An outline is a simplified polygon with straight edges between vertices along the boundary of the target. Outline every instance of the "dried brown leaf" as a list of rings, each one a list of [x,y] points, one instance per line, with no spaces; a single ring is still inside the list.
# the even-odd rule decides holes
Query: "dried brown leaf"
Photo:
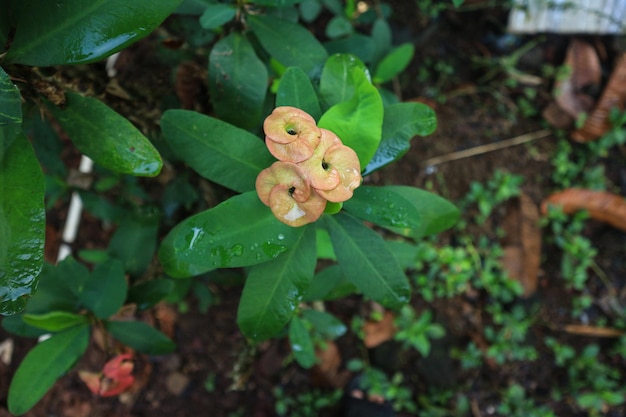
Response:
[[[385,311],[382,319],[378,321],[369,320],[364,323],[363,330],[365,335],[364,338],[364,343],[365,347],[370,348],[376,347],[384,342],[392,339],[397,330],[394,324],[394,314],[390,311]]]
[[[349,377],[349,372],[345,371],[340,371],[340,367],[342,362],[342,357],[338,347],[332,340],[325,343],[325,349],[320,348],[316,349],[316,353],[317,363],[311,369],[311,378],[314,385],[338,388],[345,386]]]
[[[549,206],[559,206],[566,214],[571,214],[580,210],[587,210],[591,218],[608,224],[621,230],[626,231],[626,201],[622,196],[604,191],[571,188],[551,195],[543,202],[541,208],[543,214],[546,214]]]
[[[599,337],[606,337],[610,338],[615,337],[620,337],[625,333],[621,330],[612,328],[589,326],[590,325],[564,325],[564,331],[568,333],[580,335],[584,336]]]

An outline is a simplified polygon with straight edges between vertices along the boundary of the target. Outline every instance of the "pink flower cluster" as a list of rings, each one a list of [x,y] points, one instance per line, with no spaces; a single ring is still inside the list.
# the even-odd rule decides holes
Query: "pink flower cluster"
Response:
[[[256,189],[261,201],[270,208],[277,219],[288,225],[296,227],[316,221],[324,212],[327,202],[341,203],[352,197],[354,191],[361,183],[360,165],[357,154],[350,148],[344,145],[333,132],[318,127],[314,119],[307,113],[297,108],[286,106],[276,108],[265,120],[263,128],[266,136],[266,144],[271,154],[279,160],[259,174],[256,181]]]

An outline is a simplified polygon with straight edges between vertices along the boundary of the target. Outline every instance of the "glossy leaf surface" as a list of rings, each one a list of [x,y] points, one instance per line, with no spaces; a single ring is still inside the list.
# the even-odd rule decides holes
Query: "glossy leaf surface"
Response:
[[[401,195],[385,187],[367,186],[361,186],[355,190],[353,197],[344,203],[344,208],[354,216],[381,226],[390,227],[401,227],[415,229],[420,226],[420,214],[412,203],[407,200]]]
[[[261,171],[271,165],[275,160],[270,154],[262,140],[250,133],[220,120],[191,111],[181,110],[169,110],[163,115],[161,126],[165,139],[175,152],[180,157],[197,172],[204,177],[214,182],[239,192],[254,190],[256,178]]]
[[[170,276],[179,278],[193,276],[219,268],[224,268],[256,265],[273,259],[290,248],[299,238],[302,230],[285,225],[276,219],[269,208],[262,204],[255,192],[248,192],[229,199],[213,208],[188,218],[179,224],[166,236],[159,250],[159,258],[165,270]]]
[[[391,105],[385,108],[382,130],[382,139],[378,148],[374,156],[365,169],[363,175],[367,175],[372,172],[398,159],[406,153],[410,147],[410,141],[415,135],[424,136],[433,133],[437,126],[437,122],[435,112],[428,106],[422,103],[410,102],[412,103],[400,103]]]
[[[6,142],[8,145],[0,162],[0,240],[0,314],[13,314],[23,309],[27,298],[37,287],[37,279],[43,264],[43,252],[45,235],[44,178],[36,156],[28,140],[15,125],[0,126],[0,139],[3,149]]]
[[[65,372],[77,361],[87,348],[89,337],[89,326],[81,325],[66,330],[53,336],[37,345],[29,352],[19,366],[10,384],[8,396],[8,407],[11,414],[16,415],[23,414],[33,407]]]
[[[161,171],[162,161],[158,152],[147,138],[129,121],[97,99],[80,95],[76,93],[67,93],[67,102],[63,109],[51,105],[49,107],[55,118],[70,137],[75,146],[83,153],[100,165],[115,172],[140,176],[155,176]]]
[[[86,63],[102,59],[145,37],[155,28],[177,7],[181,0],[132,0],[91,0],[87,2],[80,0],[48,1],[25,0],[16,3],[14,8],[16,33],[10,49],[5,59],[10,62],[36,66],[45,66]]]
[[[370,82],[364,73],[358,69],[352,69],[351,73],[355,84],[355,91],[351,99],[334,105],[324,113],[319,121],[318,125],[333,132],[342,140],[343,144],[349,146],[358,154],[362,170],[374,155],[380,143],[383,119],[383,109],[382,100],[377,90]]]
[[[211,101],[217,114],[221,120],[231,123],[245,129],[253,130],[259,127],[268,84],[268,76],[266,67],[256,54],[251,44],[243,35],[234,32],[214,44],[209,57],[209,66],[208,77]]]
[[[357,80],[353,75],[353,71],[362,71],[367,77],[369,73],[364,63],[354,56],[349,54],[334,54],[327,59],[323,68],[320,80],[320,95],[324,104],[326,109],[331,106],[349,100],[354,96]]]
[[[310,368],[314,365],[316,360],[314,347],[312,339],[302,319],[294,315],[290,323],[288,332],[290,347],[295,359],[299,365],[306,369]]]
[[[399,266],[380,235],[353,217],[343,212],[336,215],[325,217],[330,235],[338,261],[344,275],[367,297],[389,308],[398,308],[409,301],[410,295],[410,289],[408,281],[404,273]]]
[[[309,78],[303,70],[298,67],[289,67],[283,74],[281,78],[276,96],[276,106],[292,106],[303,110],[313,117],[315,120],[319,120],[321,113],[320,105],[314,88]]]
[[[279,21],[266,15],[248,16],[249,24],[265,50],[274,58],[287,67],[292,66],[297,66],[304,70],[307,74],[312,75],[322,66],[327,57],[327,53],[325,49],[311,33],[303,27],[297,24],[286,21]]]
[[[412,204],[416,210],[420,213],[421,223],[419,227],[414,229],[408,228],[389,228],[389,229],[406,236],[416,238],[438,233],[452,227],[458,220],[460,213],[456,206],[449,201],[435,194],[414,187],[404,186],[388,186],[384,188],[397,193]]]
[[[20,124],[22,121],[22,110],[20,93],[16,86],[11,81],[7,73],[0,67],[0,127],[13,124]],[[5,149],[4,143],[0,148],[0,159],[2,158],[2,154],[1,150]]]
[[[131,321],[107,321],[105,324],[106,329],[110,332],[113,337],[124,344],[140,352],[151,355],[165,354],[173,351],[176,347],[175,343],[160,331],[143,322]]]
[[[250,269],[241,298],[238,311],[237,322],[242,332],[249,338],[255,341],[261,341],[276,335],[289,321],[307,289],[313,276],[316,262],[315,227],[311,226],[306,226],[298,229],[298,235],[290,250],[279,256],[273,261],[258,265]]]

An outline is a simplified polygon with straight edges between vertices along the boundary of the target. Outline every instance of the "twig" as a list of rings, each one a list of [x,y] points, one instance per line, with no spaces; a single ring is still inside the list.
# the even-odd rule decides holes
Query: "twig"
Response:
[[[422,161],[422,165],[426,167],[432,167],[447,162],[482,154],[493,151],[498,150],[528,142],[549,136],[553,133],[550,129],[543,129],[538,131],[521,135],[516,137],[493,143],[483,145],[435,157]]]

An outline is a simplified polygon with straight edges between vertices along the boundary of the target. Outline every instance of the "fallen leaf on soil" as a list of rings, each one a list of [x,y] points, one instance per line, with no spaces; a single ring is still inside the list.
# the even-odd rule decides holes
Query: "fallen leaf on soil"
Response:
[[[87,386],[91,392],[100,396],[105,397],[116,396],[128,389],[136,380],[132,374],[134,366],[131,354],[122,354],[114,357],[105,364],[101,372],[78,371],[79,377]]]
[[[543,214],[546,214],[549,206],[560,206],[565,214],[571,214],[580,210],[587,210],[591,218],[607,223],[612,226],[621,230],[626,231],[626,201],[622,196],[604,191],[596,191],[592,190],[571,188],[551,195],[542,203],[541,208]]]
[[[349,372],[341,372],[339,371],[342,361],[341,354],[336,344],[332,341],[327,341],[325,349],[317,348],[315,354],[316,354],[317,362],[311,369],[311,378],[314,385],[318,386],[340,388],[345,386],[349,377]]]
[[[524,290],[523,296],[528,297],[536,291],[541,257],[541,230],[539,226],[539,211],[537,206],[526,194],[522,194],[510,204],[503,222],[503,226],[506,237],[503,243],[504,253],[502,260],[503,266],[509,277],[520,282]]]
[[[621,330],[612,328],[601,327],[597,327],[585,325],[567,325],[563,328],[565,332],[584,336],[599,337],[620,337],[625,333]]]
[[[578,118],[580,114],[588,112],[593,109],[595,99],[586,92],[600,86],[601,80],[601,67],[600,60],[596,51],[592,45],[587,42],[578,39],[574,39],[568,48],[564,64],[570,68],[571,72],[567,78],[555,80],[555,101],[564,111],[574,119]]]
[[[383,317],[380,321],[367,320],[364,324],[363,329],[365,335],[364,338],[364,344],[366,348],[372,348],[377,346],[384,342],[392,339],[397,330],[394,324],[394,314],[390,311],[385,311]]]
[[[618,60],[603,92],[595,107],[581,128],[572,133],[572,139],[578,142],[588,142],[599,138],[611,128],[610,117],[611,110],[615,108],[622,110],[626,101],[626,54],[623,54]]]

